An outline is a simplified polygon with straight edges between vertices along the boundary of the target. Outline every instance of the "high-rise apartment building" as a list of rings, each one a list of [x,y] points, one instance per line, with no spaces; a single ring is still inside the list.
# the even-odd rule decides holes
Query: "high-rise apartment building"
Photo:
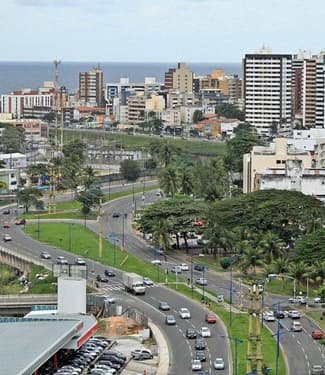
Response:
[[[272,54],[271,50],[264,48],[255,54],[246,54],[243,63],[243,94],[245,109],[245,120],[255,127],[259,133],[264,135],[269,136],[274,128],[278,127],[282,124],[291,124],[292,114],[292,56],[288,54]]]
[[[103,72],[99,66],[87,72],[79,72],[79,99],[82,104],[89,106],[101,106],[103,102]]]
[[[165,88],[169,90],[173,90],[181,92],[193,92],[193,73],[187,68],[185,63],[178,63],[177,68],[170,68],[165,74]]]

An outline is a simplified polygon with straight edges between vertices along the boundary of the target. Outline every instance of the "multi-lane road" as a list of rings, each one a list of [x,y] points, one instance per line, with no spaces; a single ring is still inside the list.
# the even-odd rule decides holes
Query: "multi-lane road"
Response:
[[[198,304],[161,286],[155,286],[148,289],[145,296],[136,298],[126,294],[123,290],[119,272],[114,281],[111,281],[107,291],[119,298],[123,299],[123,303],[129,303],[143,311],[163,330],[168,342],[171,355],[170,374],[190,374],[190,364],[195,355],[194,342],[185,338],[186,328],[193,326],[196,330],[204,324],[204,308]],[[317,364],[325,365],[325,352],[323,347],[311,338],[311,331],[319,327],[304,316],[300,319],[303,326],[303,332],[290,332],[291,319],[286,318],[281,322],[283,327],[280,331],[280,342],[286,358],[290,375],[301,375],[310,374],[312,365]],[[107,239],[109,234],[114,232],[115,237],[122,243],[124,236],[124,243],[127,250],[138,256],[150,261],[157,257],[146,245],[145,241],[134,233],[130,220],[125,220],[123,225],[122,215],[118,218],[112,218],[112,212],[127,213],[128,219],[131,215],[133,199],[128,196],[111,202],[105,205],[103,220],[103,234]],[[41,250],[48,250],[54,259],[59,255],[64,254],[69,261],[73,262],[73,256],[60,250],[43,245],[25,235],[20,229],[13,226],[10,230],[14,239],[12,243],[7,243],[6,246],[24,253],[32,258],[39,260],[39,254]],[[217,355],[226,358],[226,370],[219,373],[230,374],[229,343],[223,336],[227,335],[222,324],[218,324],[212,327],[212,337],[207,339],[207,361],[204,365],[205,370],[212,368],[212,362]],[[204,274],[208,281],[207,289],[219,294],[223,294],[229,300],[230,288],[230,282],[229,275],[215,273],[209,271]],[[164,300],[168,301],[177,320],[177,330],[172,326],[165,326],[164,321],[164,314],[157,309],[159,300]],[[138,206],[156,199],[162,199],[153,192],[146,192],[144,201],[141,194],[135,194]],[[285,301],[284,297],[273,295],[266,293],[265,298],[265,305],[270,307],[276,303]],[[183,320],[178,317],[178,310],[182,307],[188,307],[191,311],[193,317],[189,320]],[[234,303],[239,303],[240,293],[240,287],[238,283],[233,281],[234,290],[232,294]],[[105,267],[95,262],[89,261],[89,268],[94,270],[94,274],[103,272]],[[275,336],[278,327],[276,322],[264,322]],[[180,263],[180,259],[174,256],[168,256],[167,261],[173,263]],[[97,223],[89,221],[87,226],[97,231]],[[201,272],[194,271],[194,278],[202,276]],[[245,295],[245,286],[242,291]],[[190,277],[188,272],[185,277]]]

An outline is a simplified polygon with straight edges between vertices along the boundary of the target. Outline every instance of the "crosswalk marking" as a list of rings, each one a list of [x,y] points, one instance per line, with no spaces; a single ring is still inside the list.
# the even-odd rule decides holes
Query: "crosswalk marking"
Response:
[[[104,290],[111,291],[115,291],[124,290],[124,285],[122,284],[115,284],[113,285],[101,286],[101,289]],[[147,288],[152,288],[158,286],[158,285],[153,284],[155,285],[147,286],[145,287]]]

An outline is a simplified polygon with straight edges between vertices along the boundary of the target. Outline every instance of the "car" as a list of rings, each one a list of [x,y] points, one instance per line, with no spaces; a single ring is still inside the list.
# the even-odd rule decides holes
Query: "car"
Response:
[[[140,348],[142,349],[135,349],[131,351],[131,355],[133,359],[139,360],[152,359],[153,357],[153,356],[152,352],[148,349],[144,349]]]
[[[170,306],[167,302],[163,301],[160,301],[158,306],[159,310],[166,311],[170,310]]]
[[[293,321],[291,325],[291,331],[297,332],[301,332],[303,329],[302,325],[301,323],[297,321]]]
[[[162,264],[161,260],[157,259],[155,259],[151,261],[151,264],[157,265],[161,265]]]
[[[186,308],[180,308],[179,311],[179,316],[183,319],[189,319],[191,318],[190,311]]]
[[[284,319],[285,317],[285,315],[284,311],[278,310],[274,312],[274,315],[276,319]]]
[[[197,371],[202,370],[202,364],[200,360],[196,359],[195,359],[191,361],[193,362],[192,363],[191,365],[192,371]]]
[[[114,212],[112,215],[113,218],[119,218],[120,217],[120,213],[118,212]]]
[[[86,265],[86,261],[82,258],[81,257],[77,257],[75,260],[75,264],[80,265]]]
[[[194,270],[200,271],[202,272],[208,269],[207,268],[205,265],[201,264],[195,264],[194,266]]]
[[[149,278],[148,277],[144,277],[143,280],[144,285],[148,286],[152,286],[154,285],[153,281]]]
[[[181,273],[182,271],[181,267],[177,265],[175,267],[175,265],[171,267],[171,272],[176,273]]]
[[[4,228],[8,228],[6,229],[10,228],[10,226],[9,222],[4,222],[2,226]]]
[[[291,297],[288,299],[289,303],[296,304],[305,305],[306,303],[306,301],[304,297],[300,296],[295,296],[297,297]]]
[[[299,319],[301,316],[299,312],[300,311],[294,310],[289,310],[288,313],[288,317],[290,317],[292,319]]]
[[[275,317],[273,311],[265,311],[263,314],[263,320],[269,322],[273,322],[275,321]]]
[[[321,297],[318,297],[314,298],[314,303],[325,303],[325,298]]]
[[[10,214],[10,209],[5,209],[1,212],[6,215]]]
[[[311,337],[314,339],[319,339],[323,338],[324,335],[322,331],[320,330],[313,330],[311,334]]]
[[[3,237],[3,241],[5,242],[12,241],[12,237],[8,234],[4,234]]]
[[[179,265],[182,271],[188,271],[189,269],[189,268],[188,264],[184,263],[182,263]]]
[[[58,256],[57,259],[57,264],[68,264],[68,263],[67,259],[63,256]]]
[[[127,360],[127,356],[120,352],[116,350],[105,350],[105,353],[112,354],[121,359],[125,362]]]
[[[198,332],[201,336],[202,337],[211,337],[211,332],[209,328],[204,326],[202,327],[198,330]]]
[[[40,254],[40,258],[47,259],[51,259],[51,257],[50,253],[49,253],[46,251],[42,251]]]
[[[225,369],[225,363],[223,358],[222,357],[218,357],[214,360],[213,365],[215,370],[221,370]]]
[[[174,316],[175,315],[166,315],[165,320],[166,325],[174,325],[176,324],[176,320]]]
[[[116,303],[116,299],[114,297],[107,295],[104,296],[104,301],[110,304],[114,304]]]
[[[215,324],[217,322],[217,318],[216,317],[213,313],[206,313],[205,316],[205,322],[206,322],[210,324]]]
[[[22,218],[23,219],[18,219],[15,221],[15,225],[25,225],[26,224],[26,220]]]
[[[185,336],[186,334],[186,338],[191,339],[195,339],[197,336],[197,334],[194,328],[187,328],[186,331]]]
[[[114,271],[110,269],[106,269],[104,272],[104,275],[108,277],[112,277],[116,276],[115,272]]]
[[[202,361],[200,362],[205,362],[206,360],[206,355],[204,350],[200,350],[196,351],[195,355],[195,359]]]
[[[106,276],[98,274],[97,273],[96,280],[96,281],[101,282],[109,282],[109,280]]]
[[[162,192],[160,191],[158,191],[154,194],[157,196],[161,197],[162,196]]]
[[[156,254],[162,256],[160,255],[164,255],[164,253],[163,249],[157,248],[154,249]]]
[[[311,375],[324,375],[324,369],[322,365],[313,365],[311,369]]]
[[[196,279],[196,284],[203,286],[209,285],[208,284],[208,282],[206,278],[201,277]]]
[[[204,339],[200,338],[197,338],[195,341],[195,349],[198,350],[204,350],[206,348],[206,344]]]

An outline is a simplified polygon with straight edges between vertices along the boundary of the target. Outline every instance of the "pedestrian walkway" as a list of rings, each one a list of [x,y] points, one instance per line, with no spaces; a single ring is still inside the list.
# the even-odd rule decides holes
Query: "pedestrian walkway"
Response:
[[[113,284],[105,286],[101,286],[100,289],[100,290],[109,291],[120,291],[125,289],[125,288],[123,284],[115,283],[117,284]],[[160,285],[156,284],[153,284],[155,285],[147,286],[145,287],[147,288],[154,288]]]

